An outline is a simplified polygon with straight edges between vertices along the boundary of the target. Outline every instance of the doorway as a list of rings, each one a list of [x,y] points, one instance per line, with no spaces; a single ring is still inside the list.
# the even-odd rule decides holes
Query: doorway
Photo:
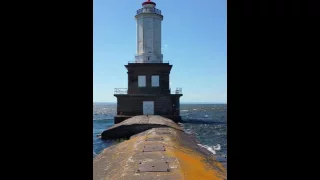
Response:
[[[153,115],[154,113],[154,101],[143,101],[143,115]]]

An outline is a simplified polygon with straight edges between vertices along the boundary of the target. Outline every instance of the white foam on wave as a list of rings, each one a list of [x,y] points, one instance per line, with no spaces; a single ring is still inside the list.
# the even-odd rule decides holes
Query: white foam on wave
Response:
[[[195,111],[198,109],[193,109]]]
[[[221,148],[220,144],[217,144],[217,146],[213,146],[211,147],[206,145],[198,144],[200,146],[207,149],[208,150],[214,154],[216,154],[216,150],[217,151],[221,150]]]
[[[189,134],[193,134],[191,129],[185,129],[185,133]]]
[[[183,112],[188,112],[190,110],[180,110]]]
[[[214,146],[214,149],[218,151],[222,149],[221,148],[220,144],[217,144],[217,146]]]

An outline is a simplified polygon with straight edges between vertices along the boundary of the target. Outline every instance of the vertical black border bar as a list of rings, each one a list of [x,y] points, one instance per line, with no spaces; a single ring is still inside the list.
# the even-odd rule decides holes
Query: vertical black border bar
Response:
[[[6,64],[3,68],[9,71],[5,77],[10,84],[5,85],[10,92],[3,95],[11,99],[6,105],[10,111],[4,111],[8,118],[3,117],[4,121],[13,124],[4,126],[7,131],[7,138],[11,140],[3,145],[10,151],[5,153],[9,160],[6,166],[13,170],[9,175],[9,179],[14,179],[20,175],[28,179],[92,179],[92,160],[93,132],[92,113],[93,91],[93,1],[78,1],[74,2],[68,1],[59,2],[47,1],[36,2],[28,1],[24,2],[15,2],[6,19],[10,21],[10,25],[4,25],[10,32],[4,34],[9,40],[5,47],[12,47],[12,52],[8,53]],[[10,6],[4,6],[6,10]]]
[[[228,179],[287,179],[291,176],[295,179],[314,179],[308,177],[315,171],[310,169],[316,167],[307,161],[314,147],[310,146],[317,140],[309,141],[313,135],[312,125],[310,120],[318,117],[311,117],[315,107],[309,100],[314,100],[319,91],[314,93],[318,79],[316,74],[318,65],[318,51],[319,34],[318,19],[315,15],[317,5],[311,5],[310,1],[305,2],[261,1],[244,0],[246,1],[228,0],[228,16],[227,20],[228,32],[228,150]],[[299,144],[305,144],[304,148],[299,148]]]

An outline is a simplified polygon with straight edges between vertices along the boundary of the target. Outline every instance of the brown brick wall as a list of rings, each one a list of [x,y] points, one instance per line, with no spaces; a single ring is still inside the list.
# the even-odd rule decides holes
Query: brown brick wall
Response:
[[[122,115],[139,115],[143,114],[143,101],[154,101],[154,114],[157,115],[173,115],[173,108],[175,107],[179,107],[179,100],[180,96],[172,95],[164,95],[150,96],[146,96],[140,95],[142,96],[124,95],[117,95],[117,102],[118,100],[117,107],[117,115],[120,115],[120,112],[122,112]]]
[[[138,63],[134,64],[130,64],[126,65],[126,67],[128,71],[128,94],[169,94],[169,76],[172,66],[173,65],[165,64],[141,64]],[[145,75],[146,77],[146,87],[138,87],[138,76],[140,75]],[[154,75],[158,75],[159,77],[159,87],[152,87],[151,84],[151,76]]]

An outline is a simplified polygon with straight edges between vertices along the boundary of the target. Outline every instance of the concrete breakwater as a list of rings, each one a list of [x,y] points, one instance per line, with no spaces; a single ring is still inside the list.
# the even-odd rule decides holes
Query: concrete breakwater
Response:
[[[180,126],[169,119],[159,116],[136,116],[113,126],[102,133],[102,139],[122,138],[127,137],[129,139],[119,144],[107,148],[94,159],[93,164],[93,180],[110,179],[170,179],[202,179],[223,180],[227,179],[226,170],[220,162],[218,162],[212,153],[206,149],[197,145],[198,143],[194,136],[186,133]]]

